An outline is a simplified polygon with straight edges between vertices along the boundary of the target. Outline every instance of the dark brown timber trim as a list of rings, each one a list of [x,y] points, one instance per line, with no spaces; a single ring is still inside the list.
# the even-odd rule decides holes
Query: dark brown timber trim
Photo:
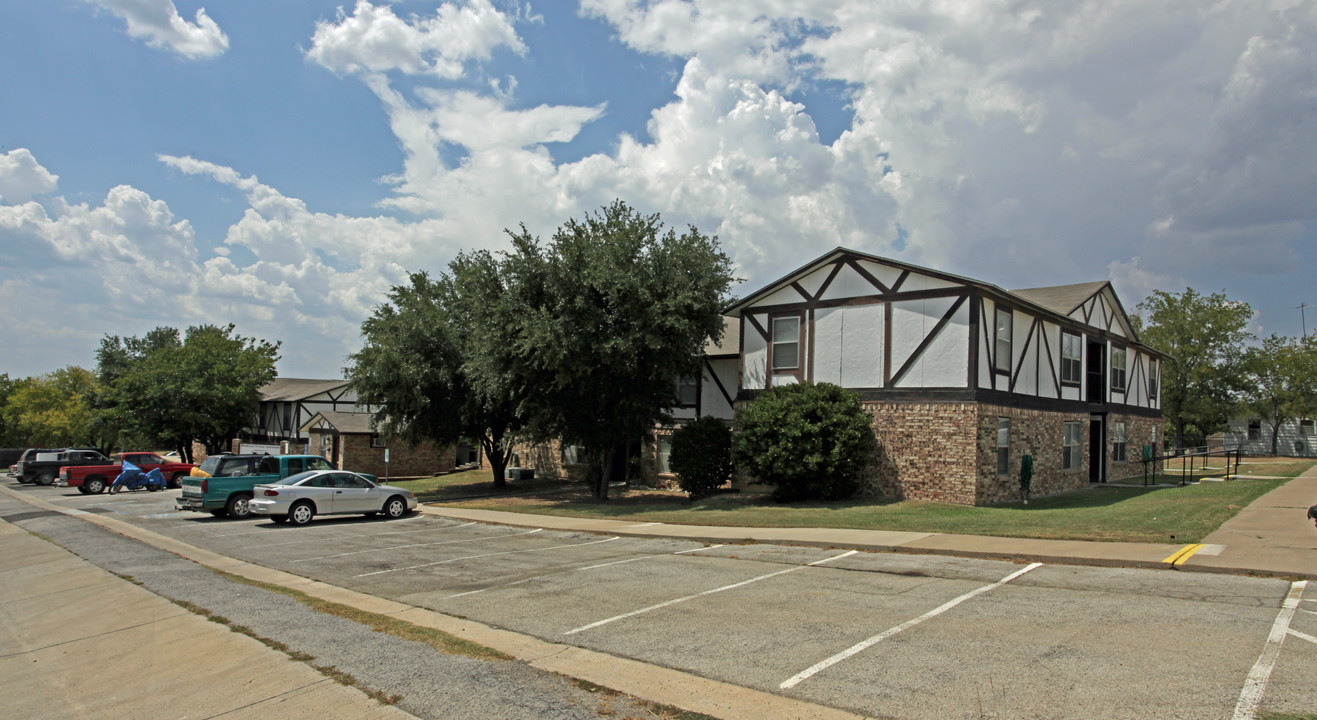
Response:
[[[967,299],[967,295],[962,295],[952,305],[935,326],[932,331],[925,336],[919,345],[892,379],[889,384],[894,386],[900,382],[963,305]]]

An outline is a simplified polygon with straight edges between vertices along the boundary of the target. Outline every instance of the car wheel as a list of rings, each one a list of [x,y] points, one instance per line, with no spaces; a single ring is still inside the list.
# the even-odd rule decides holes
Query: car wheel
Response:
[[[83,485],[79,485],[78,488],[79,492],[84,495],[89,493],[89,492],[84,482],[84,484]]]
[[[53,484],[54,480],[54,474],[47,472],[40,474],[37,480],[37,483],[44,486],[48,486]]]
[[[283,524],[289,522],[289,516],[285,514],[280,515],[271,515],[270,519],[279,524]]]
[[[167,487],[171,489],[176,489],[181,487],[182,479],[188,475],[185,473],[175,473],[168,481]]]
[[[310,502],[305,501],[301,501],[292,506],[288,515],[288,520],[295,525],[305,525],[311,521],[315,513],[314,508]]]
[[[99,477],[90,477],[85,479],[81,487],[89,494],[100,494],[104,492],[105,488],[105,480]]]
[[[393,496],[386,501],[383,511],[388,519],[397,519],[403,517],[408,511],[407,502],[401,497],[397,496]]]
[[[228,516],[235,519],[247,519],[251,514],[248,503],[251,498],[249,494],[242,493],[234,495],[230,498],[225,508]]]

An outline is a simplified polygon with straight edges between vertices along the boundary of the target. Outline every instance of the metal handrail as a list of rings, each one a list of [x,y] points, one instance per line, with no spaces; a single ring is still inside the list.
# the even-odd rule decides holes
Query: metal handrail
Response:
[[[1202,458],[1201,469],[1207,471],[1207,459],[1211,457],[1224,457],[1226,462],[1226,476],[1237,475],[1242,456],[1242,442],[1233,448],[1204,446],[1192,448],[1178,448],[1172,453],[1158,455],[1150,452],[1148,446],[1145,446],[1145,454],[1143,459],[1144,475],[1144,487],[1148,486],[1150,465],[1152,472],[1152,476],[1156,476],[1156,462],[1161,461],[1165,469],[1166,461],[1178,459],[1181,461],[1181,486],[1194,481],[1194,458]],[[1232,457],[1234,465],[1234,473],[1230,472]]]

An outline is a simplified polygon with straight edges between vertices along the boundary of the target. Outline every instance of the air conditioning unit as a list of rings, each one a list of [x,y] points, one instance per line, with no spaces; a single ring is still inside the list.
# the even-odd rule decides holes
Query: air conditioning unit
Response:
[[[505,472],[505,477],[510,480],[529,480],[534,478],[534,468],[508,467]]]

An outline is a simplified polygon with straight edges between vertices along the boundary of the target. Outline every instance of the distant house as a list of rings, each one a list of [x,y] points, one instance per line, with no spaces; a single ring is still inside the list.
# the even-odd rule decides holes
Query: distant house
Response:
[[[374,474],[380,477],[406,477],[429,476],[452,471],[458,464],[470,461],[469,450],[455,444],[440,446],[427,441],[414,446],[404,442],[387,443],[372,428],[372,413],[319,411],[298,429],[308,437],[308,453],[323,456],[340,469]]]
[[[1260,418],[1234,417],[1228,421],[1228,430],[1223,434],[1222,443],[1226,448],[1240,447],[1244,455],[1272,455],[1272,424]],[[1317,423],[1311,418],[1293,418],[1281,422],[1277,435],[1276,453],[1281,456],[1300,457],[1317,457]]]
[[[677,411],[732,419],[732,408],[710,389],[721,388],[739,404],[772,387],[804,381],[829,382],[857,391],[872,421],[879,452],[866,472],[866,491],[878,495],[978,505],[1018,498],[1021,460],[1026,453],[1034,458],[1033,493],[1048,494],[1142,473],[1141,447],[1156,444],[1160,425],[1160,366],[1165,356],[1140,342],[1110,282],[1099,282],[1008,291],[988,283],[838,247],[728,308],[738,334],[708,354],[703,378],[678,396],[698,400],[679,404]],[[650,466],[663,478],[668,428],[661,428],[652,444]],[[729,388],[731,354],[736,354],[736,390]]]
[[[309,379],[280,377],[261,387],[259,408],[249,425],[243,429],[239,439],[248,442],[270,444],[288,442],[296,446],[304,446],[310,437],[302,428],[317,412],[360,412],[369,409],[357,404],[356,395],[349,387],[348,381],[339,379]]]

